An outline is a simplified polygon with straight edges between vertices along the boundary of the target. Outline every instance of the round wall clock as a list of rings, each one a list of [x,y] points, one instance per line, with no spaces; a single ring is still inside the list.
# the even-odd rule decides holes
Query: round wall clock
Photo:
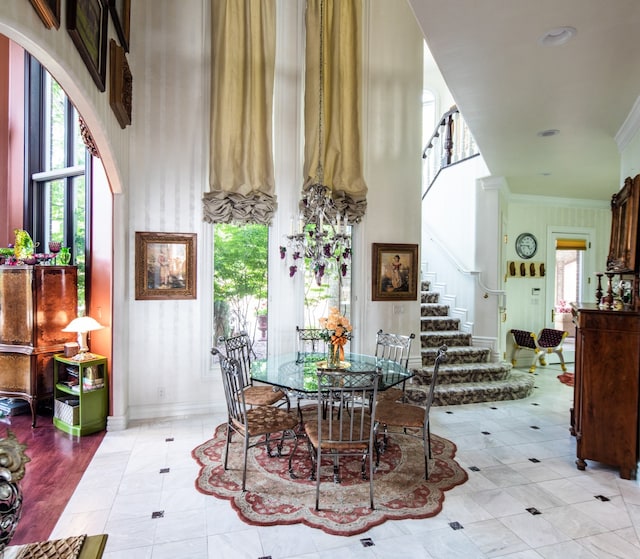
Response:
[[[517,238],[515,244],[515,248],[517,253],[519,257],[526,259],[532,258],[537,251],[537,239],[533,234],[529,233],[521,233]]]

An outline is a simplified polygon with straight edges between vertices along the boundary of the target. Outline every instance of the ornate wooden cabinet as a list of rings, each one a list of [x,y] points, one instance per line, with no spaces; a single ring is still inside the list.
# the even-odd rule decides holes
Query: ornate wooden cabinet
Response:
[[[585,470],[587,459],[593,460],[618,467],[622,478],[635,480],[639,451],[638,430],[640,393],[640,313],[633,311],[602,310],[595,304],[575,305],[574,310],[577,327],[574,396],[574,408],[572,412],[572,432],[576,435],[577,449],[577,468]]]
[[[77,268],[73,266],[25,266],[0,266],[0,397],[20,398],[29,402],[32,415],[32,426],[36,425],[36,407],[38,399],[51,396],[53,392],[53,355],[64,350],[64,342],[75,341],[75,334],[61,331],[77,314]]]

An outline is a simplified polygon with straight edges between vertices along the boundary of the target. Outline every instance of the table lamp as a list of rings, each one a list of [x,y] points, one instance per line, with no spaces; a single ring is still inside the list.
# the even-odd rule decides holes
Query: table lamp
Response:
[[[87,338],[88,332],[104,328],[104,326],[100,325],[96,320],[88,316],[84,316],[73,319],[62,331],[65,332],[76,332],[79,349],[79,353],[71,358],[76,361],[83,361],[96,358],[94,354],[90,353],[87,343]]]

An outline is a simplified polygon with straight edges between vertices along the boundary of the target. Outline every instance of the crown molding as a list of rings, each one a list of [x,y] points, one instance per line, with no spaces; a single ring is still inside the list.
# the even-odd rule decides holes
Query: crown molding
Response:
[[[640,130],[640,97],[638,97],[624,122],[615,136],[615,140],[618,147],[619,153],[623,152],[633,138]]]
[[[610,201],[604,200],[583,199],[575,198],[566,198],[546,196],[511,194],[509,197],[509,203],[533,204],[543,206],[566,207],[598,209],[610,209]]]

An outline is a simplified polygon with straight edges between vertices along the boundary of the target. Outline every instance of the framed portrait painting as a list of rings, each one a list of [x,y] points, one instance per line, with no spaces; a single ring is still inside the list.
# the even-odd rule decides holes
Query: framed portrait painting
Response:
[[[106,4],[101,0],[67,0],[67,29],[79,53],[95,83],[100,91],[105,91],[107,48],[107,35],[108,13]]]
[[[373,243],[372,248],[372,301],[405,301],[416,300],[418,295],[418,244],[391,244]]]
[[[196,233],[174,233],[136,232],[135,237],[135,300],[188,299],[196,299]]]

